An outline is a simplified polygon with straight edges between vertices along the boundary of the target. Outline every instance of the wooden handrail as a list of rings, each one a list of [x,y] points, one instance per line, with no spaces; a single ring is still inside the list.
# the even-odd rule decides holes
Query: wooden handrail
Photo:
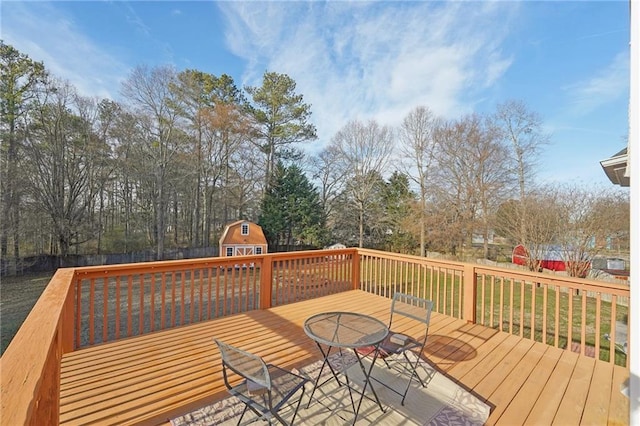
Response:
[[[628,286],[582,279],[391,253],[374,250],[349,248],[345,249],[274,253],[253,256],[210,258],[62,269],[58,270],[1,358],[2,424],[57,424],[59,414],[60,361],[63,354],[82,346],[84,337],[92,344],[154,331],[158,329],[254,309],[265,309],[275,305],[356,288],[389,297],[399,290],[432,299],[441,313],[522,334],[525,326],[531,329],[532,338],[537,339],[532,330],[543,324],[541,338],[560,348],[557,332],[554,339],[546,334],[546,325],[553,319],[557,324],[564,312],[556,302],[552,309],[546,306],[549,301],[567,299],[567,319],[581,314],[579,324],[573,324],[567,331],[569,341],[578,338],[581,353],[585,353],[586,328],[594,327],[597,333],[610,326],[612,340],[616,342],[615,323],[617,309],[626,309],[630,293]],[[516,313],[513,299],[510,305],[496,295],[509,290],[512,298],[516,289],[522,296]],[[595,323],[587,323],[585,312],[588,303],[596,303]],[[611,305],[608,325],[603,318],[606,304]],[[614,362],[615,348],[611,345],[609,362]],[[539,293],[543,302],[535,302]],[[528,305],[523,303],[528,294]],[[541,318],[535,313],[542,310]]]

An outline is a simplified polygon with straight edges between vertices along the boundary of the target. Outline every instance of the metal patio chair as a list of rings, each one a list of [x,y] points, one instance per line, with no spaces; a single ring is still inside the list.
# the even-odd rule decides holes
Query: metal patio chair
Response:
[[[246,405],[237,423],[239,426],[248,408],[259,417],[246,422],[250,423],[259,419],[267,420],[270,425],[274,418],[284,425],[293,424],[305,390],[305,385],[309,379],[290,371],[271,364],[266,364],[261,357],[242,350],[214,338],[221,354],[224,382],[230,394],[236,397]],[[295,408],[290,423],[284,420],[279,413],[285,407],[295,403]],[[239,384],[231,384],[229,370],[243,378]],[[297,402],[292,398],[300,390],[300,395]]]
[[[407,394],[413,380],[417,379],[424,388],[426,384],[418,373],[418,369],[423,368],[429,380],[434,373],[420,363],[422,353],[427,342],[430,318],[433,307],[433,301],[402,293],[396,292],[392,300],[389,324],[390,333],[378,347],[378,359],[382,360],[388,368],[392,368],[402,374],[408,374],[409,378],[404,391],[399,391],[372,376],[372,378],[396,393],[402,397],[401,403],[403,406]],[[402,317],[412,319],[419,323],[418,328],[412,329],[411,335],[400,333],[394,330],[394,324]],[[372,356],[375,348],[359,350],[361,355]]]

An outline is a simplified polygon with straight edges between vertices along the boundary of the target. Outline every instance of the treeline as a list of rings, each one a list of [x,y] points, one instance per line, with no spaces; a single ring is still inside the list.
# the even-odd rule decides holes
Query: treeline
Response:
[[[178,71],[168,66],[134,68],[120,88],[120,101],[81,97],[72,85],[51,75],[43,65],[1,42],[2,82],[1,256],[6,263],[24,256],[123,253],[152,249],[160,260],[169,248],[216,246],[225,224],[241,218],[261,223],[271,246],[323,246],[334,242],[424,255],[427,250],[459,254],[476,237],[482,238],[485,258],[489,252],[490,235],[496,233],[511,243],[584,245],[593,253],[612,241],[624,245],[628,235],[628,193],[615,190],[597,193],[590,188],[564,187],[540,189],[535,184],[536,161],[548,138],[542,131],[541,118],[519,101],[505,101],[490,115],[471,114],[455,120],[442,120],[424,106],[414,107],[397,129],[373,121],[348,120],[317,155],[306,155],[304,147],[318,140],[310,106],[296,90],[296,81],[284,74],[265,72],[261,86],[239,88],[229,75],[217,76],[196,70]]]

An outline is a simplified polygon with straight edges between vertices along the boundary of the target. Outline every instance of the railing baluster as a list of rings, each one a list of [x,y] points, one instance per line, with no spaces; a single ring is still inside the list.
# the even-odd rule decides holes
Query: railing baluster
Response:
[[[177,275],[175,271],[171,273],[171,279],[170,284],[171,288],[170,311],[170,327],[176,327],[176,306],[177,302],[176,295],[176,277]]]
[[[139,295],[140,300],[139,313],[139,335],[144,334],[144,330],[145,318],[144,316],[145,306],[144,302],[145,298],[145,289],[144,274],[138,274],[139,290],[140,294]]]
[[[189,301],[188,299],[189,307],[189,323],[193,323],[195,315],[195,279],[196,271],[190,271],[189,290]]]
[[[561,301],[560,294],[560,286],[556,285],[555,288],[556,299],[555,308],[555,324],[554,328],[555,334],[554,345],[556,348],[559,347],[560,324],[560,305]]]
[[[596,312],[594,320],[595,322],[594,327],[595,325],[595,353],[596,359],[600,359],[600,350],[601,344],[600,346],[601,326],[601,297],[602,293],[597,291],[596,296],[596,302],[595,300],[596,308]]]
[[[434,299],[434,283],[432,278],[435,274],[436,280],[435,285],[438,286],[441,278],[442,273],[440,267],[432,267],[428,270],[430,270],[430,278],[431,278],[429,286],[429,299],[432,300]]]
[[[498,326],[498,330],[503,331],[504,315],[504,276],[500,276],[499,281],[500,281],[499,294],[499,313]]]
[[[166,325],[166,273],[162,271],[161,276],[161,320],[160,329],[164,329]]]
[[[464,295],[463,297],[464,290],[464,287],[462,279],[458,279],[460,280],[457,280],[458,294],[458,318],[462,319],[464,317],[463,306]],[[461,271],[460,274],[462,273]]]
[[[94,341],[95,327],[95,279],[91,277],[89,287],[90,285],[89,302],[89,344],[92,345],[96,342]]]
[[[618,338],[617,335],[616,325],[617,317],[617,303],[613,303],[617,301],[617,297],[613,294],[611,307],[610,328],[610,362],[611,360],[615,361],[616,349],[616,343]],[[629,357],[627,357],[627,368],[629,365]]]
[[[187,271],[182,271],[180,274],[180,302],[181,300],[180,309],[180,325],[185,325],[185,316],[186,304],[185,299],[187,275]]]
[[[480,312],[481,310],[480,319],[480,323],[484,325],[487,323],[485,323],[486,297],[486,293],[485,295],[486,288],[485,275],[481,275],[480,279],[481,285]]]
[[[495,327],[495,317],[494,313],[495,307],[495,276],[492,275],[490,278],[490,287],[491,285],[490,294],[490,300],[489,304],[490,312],[490,327]]]
[[[509,311],[510,309],[509,332],[511,334],[513,334],[514,316],[514,289],[515,281],[514,277],[509,279],[510,293],[510,302],[509,307],[510,305]]]
[[[586,347],[586,328],[587,306],[586,291],[582,291],[581,317],[581,354],[584,355]]]
[[[519,335],[520,337],[524,337],[524,318],[525,296],[525,283],[524,279],[520,279],[520,308],[519,315],[520,313],[519,324]]]
[[[214,299],[213,295],[212,294],[212,276],[214,271],[214,267],[209,267],[207,270],[207,289],[208,287],[207,296],[207,314],[206,318],[211,320],[211,316],[212,312],[211,305]]]
[[[204,293],[204,278],[205,272],[204,274],[205,269],[199,268],[201,269],[197,269],[199,280],[198,278],[199,288],[199,304],[198,317],[198,321],[202,321],[203,319],[203,315]]]
[[[115,339],[119,339],[120,337],[121,311],[121,305],[120,301],[121,297],[121,277],[119,274],[116,278],[116,284],[115,307]]]
[[[568,326],[567,337],[567,349],[571,350],[573,337],[573,298],[574,290],[571,286],[567,291],[568,299],[568,305],[567,316],[568,320],[567,322]]]
[[[242,270],[244,276],[243,278],[245,282],[246,295],[245,296],[245,311],[249,311],[250,302],[250,298],[251,292],[249,284],[249,265],[247,265],[247,268]]]
[[[75,348],[80,348],[78,347],[84,346],[81,340],[82,320],[82,279],[76,275],[76,314],[75,318],[76,322]]]
[[[103,280],[103,319],[102,317],[103,325],[102,342],[108,342],[108,311],[109,307],[108,305],[109,297],[109,293],[108,289],[109,285],[109,277],[105,277]]]
[[[549,286],[545,284],[543,288],[543,295],[542,318],[542,336],[541,338],[543,343],[548,344],[547,339],[548,314],[548,290]]]
[[[535,341],[535,334],[536,326],[535,328],[536,320],[536,283],[531,282],[530,286],[531,290],[531,310],[530,327],[530,339]]]
[[[227,283],[229,277],[228,270],[226,267],[225,269],[222,276],[221,284],[223,295],[222,312],[222,316],[229,314],[228,309],[229,311],[228,305],[229,289]]]
[[[234,266],[231,270],[229,283],[226,282],[224,283],[231,287],[230,314],[234,314],[238,313],[236,306],[236,291],[237,271]]]
[[[156,297],[155,290],[155,279],[156,277],[154,272],[150,276],[150,331],[154,332],[155,328],[155,301]]]
[[[133,296],[132,292],[133,282],[132,277],[133,276],[129,275],[127,281],[127,336],[132,336],[132,328],[133,308],[132,304]]]

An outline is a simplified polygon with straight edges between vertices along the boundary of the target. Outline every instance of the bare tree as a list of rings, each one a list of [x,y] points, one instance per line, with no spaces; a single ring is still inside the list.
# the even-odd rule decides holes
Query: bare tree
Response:
[[[544,191],[530,192],[523,201],[519,200],[511,203],[511,211],[507,220],[512,228],[520,232],[522,225],[520,218],[520,209],[523,204],[527,212],[526,220],[524,224],[524,231],[527,236],[527,243],[523,245],[527,252],[527,267],[533,271],[541,271],[542,263],[554,250],[561,238],[564,214],[560,201],[561,194],[556,190],[548,188]]]
[[[260,178],[263,172],[261,159],[255,149],[251,146],[247,144],[242,144],[234,153],[230,159],[231,171],[228,182],[226,183],[229,187],[224,196],[228,197],[228,201],[232,216],[239,219],[258,220],[259,203],[261,198],[262,190],[261,182]]]
[[[111,242],[112,249],[127,252],[147,246],[145,231],[153,220],[150,207],[145,203],[145,192],[143,182],[143,178],[139,176],[142,160],[139,147],[144,145],[145,132],[137,116],[131,112],[120,108],[115,115],[115,122],[108,134],[113,145],[114,177],[109,190],[111,201],[115,211],[111,227],[107,229]],[[147,240],[153,241],[151,237]]]
[[[586,276],[592,260],[596,256],[609,250],[613,242],[621,245],[624,250],[628,249],[629,225],[629,196],[623,192],[615,193],[611,189],[585,188],[574,185],[568,185],[559,187],[549,187],[542,191],[532,191],[525,197],[524,204],[528,214],[524,229],[529,240],[525,246],[527,257],[527,265],[530,270],[539,271],[542,267],[542,261],[552,255],[564,262],[567,273],[571,276],[582,277]],[[521,225],[518,216],[520,201],[510,200],[502,205],[497,215],[499,228],[502,232],[509,233],[505,228],[517,229]]]
[[[488,257],[488,234],[493,224],[492,218],[500,202],[508,190],[510,178],[506,166],[507,152],[497,139],[491,127],[487,125],[480,115],[469,115],[442,127],[435,135],[439,145],[437,156],[439,196],[446,201],[456,213],[455,219],[460,225],[458,237],[459,241],[458,246],[471,246],[473,233],[482,232],[484,257]]]
[[[250,147],[249,141],[251,130],[251,123],[249,118],[238,103],[217,102],[214,110],[203,111],[207,119],[207,169],[205,173],[209,195],[216,190],[220,191],[220,202],[217,209],[209,208],[208,213],[205,217],[207,225],[219,221],[223,224],[235,219],[241,219],[237,215],[237,205],[232,202],[231,192],[238,176],[233,168],[234,160],[246,148]],[[256,177],[256,181],[260,181],[260,177]]]
[[[424,256],[426,248],[426,235],[427,205],[429,193],[430,180],[432,176],[431,170],[435,163],[437,146],[435,138],[435,132],[440,120],[426,107],[420,105],[410,112],[404,119],[400,127],[399,136],[402,154],[407,163],[405,167],[406,174],[418,187],[419,202],[420,250],[420,256]]]
[[[340,166],[340,155],[335,146],[330,146],[315,156],[311,158],[310,167],[313,178],[318,183],[320,203],[321,204],[324,217],[324,222],[332,228],[335,224],[335,214],[336,202],[339,196],[344,192],[346,185],[345,178],[348,171]]]
[[[151,68],[141,66],[134,69],[122,86],[122,94],[134,111],[140,126],[144,129],[145,139],[139,147],[143,160],[141,164],[140,177],[150,173],[151,179],[147,180],[148,188],[148,194],[151,198],[153,214],[153,229],[152,236],[156,246],[156,255],[158,259],[164,258],[165,242],[165,235],[167,227],[168,202],[170,194],[169,187],[171,183],[173,167],[175,165],[176,155],[181,148],[175,133],[177,129],[178,115],[176,108],[172,107],[180,102],[170,90],[170,84],[174,83],[176,76],[175,71],[169,67],[161,67]]]
[[[56,242],[57,252],[64,258],[70,254],[70,248],[94,237],[95,231],[92,216],[93,200],[106,177],[101,171],[107,169],[108,148],[103,140],[96,138],[91,121],[95,117],[85,99],[77,97],[74,88],[67,83],[56,82],[52,80],[49,84],[47,93],[38,100],[37,112],[25,143],[25,151],[28,157],[29,172],[27,184],[32,201],[36,207],[47,213],[51,226],[50,231]],[[76,115],[71,111],[81,111],[81,115]]]
[[[74,100],[80,121],[80,138],[84,139],[86,162],[91,165],[87,172],[88,183],[83,196],[86,200],[91,225],[91,229],[86,236],[87,240],[97,239],[97,250],[100,254],[105,204],[105,189],[113,170],[113,165],[110,147],[107,140],[107,135],[113,120],[113,114],[117,110],[117,106],[106,100],[102,101],[92,98],[76,96]]]
[[[532,183],[535,176],[535,168],[541,148],[548,143],[549,136],[542,131],[542,119],[538,114],[530,110],[523,101],[509,100],[497,106],[497,110],[493,117],[493,124],[500,136],[510,148],[510,168],[518,184],[519,198],[520,202],[518,212],[519,227],[517,229],[517,241],[526,245],[529,237],[526,233],[526,224],[529,215],[525,205],[528,188]]]
[[[193,199],[193,207],[186,209],[185,217],[188,221],[189,239],[190,244],[210,244],[212,224],[219,220],[225,223],[229,220],[229,212],[228,197],[222,196],[222,205],[218,205],[214,211],[211,204],[206,202],[212,200],[212,193],[218,190],[225,192],[231,171],[229,161],[232,154],[242,140],[248,141],[249,129],[249,120],[246,111],[246,100],[235,84],[232,78],[225,74],[220,77],[194,70],[186,70],[177,75],[177,83],[169,86],[180,102],[172,106],[186,121],[184,128],[190,138],[191,146],[188,157],[192,164],[188,178],[191,183],[186,190],[189,197]]]
[[[369,206],[372,202],[372,196],[380,180],[381,174],[385,171],[390,159],[393,147],[393,135],[391,129],[386,126],[380,126],[376,121],[372,120],[366,123],[355,121],[350,121],[340,130],[334,136],[330,145],[340,156],[341,162],[340,166],[347,180],[346,186],[350,201],[358,213],[358,235],[359,247],[363,247],[364,239],[365,215]]]
[[[607,247],[607,239],[612,236],[628,234],[629,226],[626,214],[629,210],[628,205],[621,196],[616,200],[610,190],[580,187],[575,185],[568,185],[561,188],[558,199],[562,214],[561,221],[558,225],[558,242],[567,273],[574,277],[585,277],[595,256],[605,251]]]

